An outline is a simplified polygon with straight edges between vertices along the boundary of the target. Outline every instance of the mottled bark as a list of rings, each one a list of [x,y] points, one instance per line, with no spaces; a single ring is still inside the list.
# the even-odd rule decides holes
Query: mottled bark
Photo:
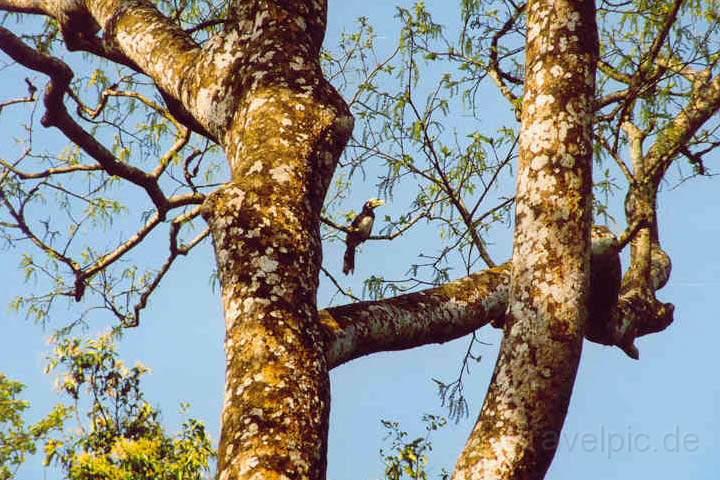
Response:
[[[377,352],[409,349],[433,343],[442,343],[459,338],[490,323],[495,327],[502,328],[507,310],[511,263],[507,262],[497,267],[473,274],[438,287],[375,301],[366,301],[320,310],[320,319],[326,340],[326,360],[330,369],[354,359]],[[607,345],[618,345],[616,336],[617,320],[628,314],[633,319],[638,312],[618,309],[618,295],[621,289],[621,271],[620,252],[625,243],[606,227],[593,227],[592,235],[589,322],[585,329],[585,337],[592,342]],[[653,257],[652,272],[663,272],[665,263],[663,257]],[[623,236],[634,236],[637,232],[637,225],[627,231]],[[651,332],[638,332],[638,336]]]
[[[636,181],[629,188],[625,203],[626,216],[629,220],[636,221],[644,220],[649,224],[649,228],[641,230],[631,243],[631,264],[623,279],[622,289],[617,308],[610,320],[610,335],[612,342],[620,346],[632,358],[639,359],[639,353],[633,341],[639,336],[663,330],[673,321],[673,305],[659,302],[655,296],[655,291],[663,287],[669,278],[671,267],[670,257],[660,247],[656,214],[657,185],[652,181],[649,168],[653,163],[647,162],[643,154],[643,143],[646,135],[628,120],[623,125],[630,141],[630,155]]]
[[[344,101],[323,77],[319,65],[319,54],[325,28],[326,2],[312,0],[287,2],[239,1],[229,7],[231,15],[224,32],[200,47],[183,31],[161,15],[150,1],[91,0],[41,1],[2,0],[0,8],[51,15],[59,22],[69,49],[87,49],[150,75],[157,87],[225,148],[232,172],[232,181],[211,195],[203,206],[203,215],[210,225],[220,274],[227,329],[226,341],[227,371],[219,453],[219,479],[260,478],[325,478],[329,400],[329,387],[324,345],[315,302],[321,256],[319,229],[320,210],[338,158],[352,130],[352,119]],[[94,36],[102,29],[102,40]]]
[[[616,313],[613,318],[612,337],[631,355],[639,355],[633,341],[636,337],[661,331],[672,323],[674,308],[672,304],[658,301],[654,293],[668,281],[672,266],[670,258],[661,246],[656,211],[656,200],[660,184],[670,166],[682,150],[698,131],[720,108],[720,77],[712,77],[710,70],[695,71],[682,65],[683,73],[693,84],[687,105],[658,133],[653,144],[644,152],[644,145],[647,134],[632,123],[632,108],[623,126],[631,144],[630,154],[635,181],[630,185],[625,202],[626,215],[628,219],[644,218],[650,222],[651,228],[639,235],[632,243],[631,256],[631,265],[623,280],[623,287]]]
[[[227,373],[219,454],[219,478],[325,478],[329,408],[329,379],[315,301],[321,257],[319,226],[321,206],[338,158],[350,134],[353,122],[343,100],[324,79],[317,60],[324,30],[325,2],[305,2],[268,4],[264,2],[242,2],[235,8],[247,55],[237,57],[238,75],[233,81],[243,85],[241,98],[226,136],[226,150],[232,171],[232,181],[209,197],[204,214],[212,230],[221,280],[226,322]]]
[[[638,358],[639,353],[634,344],[635,337],[661,331],[673,322],[673,304],[658,301],[654,293],[668,282],[672,266],[670,258],[661,246],[656,208],[656,203],[659,187],[668,169],[681,153],[701,165],[703,155],[713,149],[695,155],[689,147],[698,144],[702,127],[720,108],[720,77],[713,75],[713,61],[701,68],[702,63],[681,61],[682,55],[673,42],[667,42],[682,6],[682,0],[675,0],[665,12],[656,37],[632,75],[625,69],[602,64],[603,72],[614,80],[628,87],[600,100],[600,107],[607,101],[621,103],[619,120],[628,139],[632,172],[617,155],[617,150],[604,142],[604,146],[615,156],[629,182],[625,200],[625,211],[628,222],[646,221],[651,227],[641,231],[632,241],[631,264],[623,279],[619,301],[611,316],[606,334],[606,342],[620,346],[631,357]],[[683,77],[689,87],[685,93],[687,101],[674,117],[654,133],[655,121],[645,122],[647,130],[640,129],[633,121],[636,104],[643,91],[650,91],[669,74]],[[644,146],[651,138],[653,143],[648,147]]]
[[[155,81],[175,118],[224,146],[232,172],[232,181],[211,195],[201,209],[212,230],[221,282],[226,324],[227,370],[219,458],[219,478],[325,478],[329,400],[328,369],[372,352],[410,348],[460,337],[490,322],[504,326],[506,334],[490,390],[477,424],[458,463],[455,478],[542,478],[554,453],[573,383],[584,332],[591,341],[619,346],[636,359],[635,337],[664,329],[672,320],[672,305],[659,302],[653,293],[668,280],[671,264],[659,241],[654,208],[659,182],[684,145],[720,106],[720,81],[706,72],[697,73],[687,107],[656,136],[655,144],[644,155],[642,134],[628,120],[626,130],[631,140],[634,175],[626,203],[628,225],[651,224],[632,239],[632,263],[620,287],[618,252],[622,245],[607,230],[597,229],[589,250],[589,210],[592,102],[597,44],[593,1],[537,0],[529,2],[526,89],[522,107],[521,153],[518,180],[516,235],[512,262],[433,289],[375,302],[362,302],[318,312],[315,301],[321,257],[319,226],[321,206],[339,156],[352,130],[352,120],[343,100],[324,79],[317,62],[325,28],[325,1],[234,1],[224,31],[200,46],[146,0],[0,0],[0,10],[50,15],[59,21],[68,49],[89,51],[144,73]],[[118,160],[68,116],[63,101],[72,73],[66,65],[23,44],[20,39],[0,27],[1,48],[25,66],[51,75],[52,81],[46,93],[47,125],[55,126],[93,157],[104,171],[143,187],[158,209],[149,225],[161,223],[166,209],[202,201],[202,196],[190,198],[164,197],[154,176]],[[78,274],[78,293],[87,272],[68,262]],[[658,40],[649,58],[656,58],[664,40]],[[103,267],[120,256],[100,261]],[[680,1],[666,22],[671,24]],[[128,250],[143,238],[127,242]]]
[[[688,103],[659,133],[651,147],[645,153],[644,146],[647,134],[632,123],[632,107],[628,112],[623,127],[630,141],[630,154],[633,170],[634,179],[626,195],[625,204],[626,216],[629,221],[643,219],[651,223],[651,228],[640,233],[632,242],[631,255],[631,264],[623,280],[623,287],[616,311],[612,317],[610,334],[613,342],[621,346],[632,358],[637,358],[639,354],[633,340],[639,336],[662,331],[672,323],[674,310],[673,304],[658,301],[654,293],[668,281],[672,266],[670,258],[661,246],[656,211],[656,200],[660,184],[668,168],[701,127],[720,107],[720,77],[711,77],[709,70],[701,71],[690,70],[684,73],[693,83]]]
[[[590,211],[592,144],[592,119],[596,60],[598,47],[594,3],[590,1],[563,1],[536,0],[528,3],[528,30],[526,52],[526,79],[523,103],[516,205],[516,223],[509,305],[504,338],[490,388],[475,428],[458,462],[454,475],[455,479],[539,479],[543,477],[553,457],[569,401],[579,359],[588,301],[590,246]]]
[[[501,320],[507,307],[510,262],[499,266],[431,289],[373,302],[362,302],[321,310],[320,317],[327,341],[326,359],[330,368],[371,353],[407,349],[431,343],[444,343],[472,332],[492,321]]]

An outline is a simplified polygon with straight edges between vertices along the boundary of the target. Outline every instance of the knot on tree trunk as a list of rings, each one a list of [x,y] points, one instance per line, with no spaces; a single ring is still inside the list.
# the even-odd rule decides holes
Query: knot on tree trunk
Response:
[[[673,321],[674,305],[656,300],[655,292],[666,284],[669,278],[671,267],[670,257],[665,253],[657,242],[650,242],[647,232],[642,239],[650,244],[651,252],[648,259],[641,258],[636,246],[635,262],[621,281],[621,266],[618,248],[610,248],[603,252],[596,251],[595,247],[597,243],[594,230],[593,243],[593,253],[591,261],[591,287],[589,317],[585,335],[588,340],[602,344],[619,346],[630,358],[639,359],[639,352],[634,342],[637,337],[661,331],[668,327]]]
[[[88,10],[84,2],[79,0],[73,1],[63,1],[47,2],[46,7],[51,15],[58,23],[67,47],[69,51],[81,49],[84,44],[90,39],[92,39],[101,28]]]
[[[651,257],[649,287],[632,267],[623,281],[620,254],[622,244],[606,226],[592,226],[592,249],[590,271],[589,315],[585,327],[585,338],[594,343],[619,347],[629,356],[635,359],[639,358],[639,353],[634,344],[635,338],[661,331],[668,327],[673,321],[674,305],[656,300],[655,291],[663,287],[667,282],[670,274],[671,264],[670,258],[657,243],[653,243]],[[505,317],[498,315],[491,320],[492,327],[504,329]]]

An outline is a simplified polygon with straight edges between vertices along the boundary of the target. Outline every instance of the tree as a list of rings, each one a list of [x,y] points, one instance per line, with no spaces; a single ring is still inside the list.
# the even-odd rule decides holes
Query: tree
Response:
[[[5,425],[0,434],[3,467],[0,473],[3,479],[16,478],[9,466],[17,468],[25,461],[25,454],[35,454],[38,444],[44,442],[44,465],[57,464],[68,479],[77,480],[96,478],[130,479],[135,478],[178,479],[200,479],[208,469],[213,450],[203,424],[194,419],[189,419],[184,422],[180,433],[174,438],[166,433],[159,420],[160,414],[145,398],[140,388],[141,377],[149,370],[140,363],[128,369],[119,358],[111,335],[107,334],[83,343],[77,338],[60,338],[48,365],[49,372],[63,366],[64,371],[58,378],[58,388],[72,401],[70,405],[58,404],[46,418],[27,429],[20,413],[29,407],[29,402],[16,398],[23,390],[22,384],[0,377],[2,392],[0,419]],[[81,403],[85,389],[89,392],[90,404],[86,409]],[[74,428],[68,428],[67,423],[71,416],[78,420]]]
[[[364,55],[373,45],[369,29],[348,38],[339,58],[327,57],[321,49],[325,28],[326,2],[159,2],[0,0],[2,10],[48,17],[39,34],[23,37],[2,26],[0,48],[18,64],[48,76],[42,125],[57,128],[73,147],[57,156],[37,156],[31,143],[14,161],[3,160],[1,200],[5,208],[4,233],[9,242],[29,241],[47,255],[45,260],[24,256],[26,272],[50,278],[51,292],[20,299],[16,305],[43,319],[57,298],[96,299],[126,327],[139,325],[140,313],[175,260],[212,236],[226,321],[226,388],[217,478],[323,478],[326,464],[330,368],[368,353],[407,348],[462,336],[492,321],[505,330],[502,349],[482,412],[455,470],[455,478],[542,478],[552,460],[572,389],[583,338],[621,348],[637,359],[636,337],[664,330],[673,320],[673,307],[654,297],[670,276],[670,261],[660,244],[655,200],[668,168],[686,157],[697,175],[708,174],[702,159],[718,145],[713,115],[720,105],[720,82],[712,39],[717,37],[718,10],[712,2],[665,1],[594,5],[592,1],[462,2],[458,40],[447,40],[422,3],[398,12],[403,25],[400,46],[381,62]],[[334,172],[349,141],[350,170],[361,168],[367,158],[380,158],[389,166],[382,187],[389,196],[405,177],[419,180],[413,212],[392,223],[383,238],[397,238],[424,220],[441,223],[452,241],[427,263],[433,288],[318,311],[316,300],[322,257],[321,223],[343,230],[324,210]],[[505,128],[492,138],[479,133],[451,148],[438,119],[454,105],[445,97],[459,93],[473,106],[479,83],[492,78],[521,122],[520,130]],[[614,162],[624,175],[626,231],[619,237],[592,225],[592,156]],[[108,251],[82,238],[88,227],[111,220],[126,207],[112,198],[113,188],[143,191],[149,211],[137,208],[144,223],[136,233]],[[169,255],[155,273],[117,266],[154,231],[165,227],[169,235]],[[490,257],[484,237],[493,220],[502,220],[513,200],[516,208],[513,259],[499,266]],[[86,83],[97,91],[82,91],[60,47],[88,53],[119,68],[116,74],[97,69]],[[423,108],[417,103],[418,57],[453,65],[463,76],[442,75]],[[517,195],[488,208],[485,202],[518,147]],[[343,98],[321,70],[322,57],[330,63],[328,75],[343,83],[349,62],[358,62],[361,76],[355,95]],[[47,199],[49,191],[68,220],[32,221],[29,207]],[[367,285],[370,292],[398,291],[426,283],[415,264],[407,282],[393,284],[374,277]],[[451,251],[463,257],[469,276],[451,281],[443,264]],[[402,65],[396,94],[378,86],[378,76],[394,73]],[[618,254],[629,243],[632,263],[621,281]],[[203,216],[209,227],[185,242],[181,235]],[[227,157],[228,181],[217,178],[217,148]],[[37,87],[28,80],[28,96],[5,103],[35,102]],[[127,130],[126,122],[148,116],[137,131]],[[506,151],[493,165],[486,154]],[[353,138],[353,113],[362,123]],[[65,101],[75,102],[78,111],[69,114]],[[158,156],[149,168],[142,161]]]
[[[48,433],[62,425],[62,421],[66,415],[65,408],[59,407],[54,410],[46,418],[27,428],[21,414],[29,407],[29,402],[20,400],[17,396],[23,391],[23,386],[18,382],[10,380],[4,375],[0,375],[0,424],[3,428],[0,432],[0,477],[4,480],[13,478],[14,472],[25,460],[26,455],[35,453],[37,441],[45,437]]]

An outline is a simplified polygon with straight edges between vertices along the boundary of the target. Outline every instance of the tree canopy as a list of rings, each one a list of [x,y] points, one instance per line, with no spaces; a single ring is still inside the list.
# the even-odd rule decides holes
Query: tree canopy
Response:
[[[330,369],[370,353],[399,350],[471,336],[456,380],[436,380],[441,400],[454,420],[473,416],[464,386],[467,367],[481,352],[475,333],[487,323],[504,330],[503,344],[485,404],[454,472],[454,478],[542,478],[555,453],[584,340],[619,347],[629,358],[639,358],[636,338],[665,330],[674,320],[674,306],[655,296],[670,278],[671,260],[662,241],[663,218],[657,204],[666,190],[713,175],[709,161],[719,143],[716,113],[720,105],[720,12],[715,2],[683,0],[608,2],[463,2],[452,15],[428,2],[397,6],[394,32],[379,32],[368,17],[361,17],[334,43],[323,43],[327,5],[323,2],[85,1],[0,0],[4,16],[0,36],[9,88],[0,101],[0,120],[12,122],[0,160],[0,231],[9,255],[17,255],[28,286],[11,304],[17,312],[51,329],[55,352],[51,365],[65,367],[59,386],[70,401],[30,428],[22,418],[21,385],[3,377],[2,448],[8,465],[17,465],[44,440],[46,459],[74,478],[201,478],[217,453],[219,479],[285,472],[293,478],[322,478],[326,467]],[[217,269],[207,268],[208,281],[222,298],[226,325],[226,383],[219,451],[215,452],[201,422],[188,418],[176,436],[166,432],[139,386],[145,367],[127,368],[117,357],[113,343],[151,319],[144,313],[180,261],[213,244]],[[374,195],[387,199],[359,256],[356,280],[341,275],[341,244],[361,204]],[[404,461],[412,478],[422,478],[411,457],[424,454],[425,442],[405,444],[401,427],[390,422],[396,454],[387,455],[388,478],[400,478]],[[83,413],[81,432],[57,436],[74,411]],[[104,324],[110,332],[95,340],[78,338]],[[398,258],[378,261],[385,247]],[[431,432],[443,422],[428,416]]]

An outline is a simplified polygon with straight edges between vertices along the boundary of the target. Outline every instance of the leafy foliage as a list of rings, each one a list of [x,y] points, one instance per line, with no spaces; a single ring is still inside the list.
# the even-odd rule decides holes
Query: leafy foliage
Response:
[[[47,371],[60,368],[64,371],[58,378],[58,385],[61,391],[73,400],[75,412],[81,411],[82,393],[85,392],[90,400],[85,422],[80,422],[78,434],[67,429],[63,437],[49,440],[45,447],[46,463],[60,466],[69,480],[112,479],[128,480],[141,478],[194,480],[204,478],[214,454],[211,441],[202,422],[191,418],[185,421],[178,435],[170,436],[160,423],[160,413],[145,399],[140,387],[141,379],[149,370],[140,364],[128,368],[119,358],[110,333],[96,339],[83,342],[75,338],[59,339]]]
[[[30,403],[19,398],[24,388],[23,384],[12,380],[0,372],[0,480],[8,480],[14,478],[16,470],[26,459],[28,455],[32,455],[36,453],[38,442],[46,437],[49,433],[62,427],[69,413],[69,409],[62,405],[56,406],[51,413],[35,424],[27,426],[23,415],[29,407]]]
[[[140,387],[141,378],[149,371],[141,363],[129,368],[119,359],[111,333],[84,342],[76,338],[65,338],[58,341],[46,372],[61,370],[57,379],[59,390],[71,400],[72,405],[58,404],[45,418],[28,427],[23,417],[31,403],[18,398],[24,386],[0,373],[0,480],[13,479],[18,467],[44,443],[45,465],[58,465],[68,480],[133,480],[137,479],[198,480],[206,477],[215,453],[203,423],[193,418],[186,419],[177,435],[169,435],[161,424],[160,412],[145,399]],[[71,428],[67,422],[73,416],[78,420],[77,428]]]
[[[395,421],[383,420],[381,422],[387,432],[385,440],[390,442],[390,451],[381,451],[381,456],[385,464],[384,479],[389,480],[400,480],[404,479],[425,480],[429,479],[429,454],[432,450],[432,444],[430,440],[431,434],[446,425],[446,421],[443,417],[427,414],[421,417],[426,426],[426,435],[411,440],[408,433],[402,429],[399,423]],[[444,480],[450,477],[448,472],[443,469],[438,477]]]
[[[485,239],[496,225],[507,225],[513,201],[508,185],[517,148],[517,124],[514,117],[502,117],[482,125],[474,121],[478,96],[484,95],[486,70],[479,58],[487,53],[487,48],[471,57],[461,54],[457,42],[448,39],[446,30],[422,1],[397,9],[398,32],[391,41],[377,33],[367,18],[359,18],[356,31],[342,36],[339,47],[323,53],[326,75],[344,92],[356,120],[355,134],[348,146],[340,171],[340,181],[325,204],[327,217],[344,219],[348,210],[344,201],[353,182],[376,177],[378,194],[389,199],[383,224],[379,225],[379,234],[372,241],[404,241],[414,233],[432,238],[430,245],[406,260],[407,270],[389,278],[374,274],[364,281],[363,296],[373,299],[404,292],[420,287],[442,284],[454,276],[495,264]],[[477,2],[464,2],[463,14],[467,16],[478,8]],[[339,238],[337,230],[330,225],[323,237],[329,241]]]
[[[362,295],[375,299],[439,283],[493,263],[486,242],[495,228],[511,222],[513,164],[516,157],[524,71],[524,4],[510,0],[461,0],[459,28],[447,29],[422,0],[397,10],[398,30],[396,37],[383,43],[367,17],[359,19],[355,31],[343,35],[337,47],[322,53],[327,77],[344,93],[356,119],[356,129],[325,207],[325,217],[347,220],[352,182],[375,179],[378,194],[394,200],[373,241],[392,241],[413,229],[430,238],[431,247],[417,247],[402,276],[377,271],[366,278]],[[63,332],[84,321],[88,312],[107,311],[123,324],[133,324],[177,255],[185,254],[205,236],[178,237],[178,230],[194,230],[201,198],[185,204],[162,221],[134,187],[104,172],[78,147],[36,140],[39,108],[35,78],[28,80],[27,120],[15,145],[6,148],[0,167],[0,240],[3,246],[33,245],[34,250],[21,253],[20,268],[38,290],[17,298],[12,306],[38,322],[46,322],[58,299],[78,298],[78,284],[85,291],[83,309]],[[170,436],[161,426],[159,413],[143,396],[139,383],[147,370],[140,365],[128,369],[118,358],[110,335],[86,342],[60,338],[50,367],[64,369],[58,386],[73,402],[73,407],[59,406],[41,422],[27,427],[22,417],[28,404],[18,399],[23,386],[0,375],[0,478],[11,478],[13,470],[51,433],[61,429],[71,412],[85,412],[78,430],[46,442],[46,460],[61,467],[69,478],[201,478],[214,454],[202,423],[189,418],[178,435]],[[686,105],[695,83],[720,72],[720,49],[715,41],[720,27],[720,6],[714,1],[690,0],[683,3],[658,51],[651,53],[675,0],[623,2],[598,2],[602,60],[598,80],[595,152],[601,174],[596,177],[594,205],[598,220],[615,221],[606,205],[634,179],[622,179],[629,143],[622,124],[634,120],[650,144]],[[77,73],[66,100],[76,119],[123,163],[146,169],[171,193],[202,196],[214,190],[228,172],[218,148],[173,118],[157,89],[138,72],[88,56],[83,64],[73,63],[64,46],[56,21],[22,24],[22,38],[39,50],[67,60]],[[224,27],[224,3],[211,0],[158,0],[157,7],[201,44]],[[396,423],[388,422],[393,444],[386,458],[387,478],[426,478],[428,443],[424,437],[409,441]],[[690,168],[682,168],[682,179],[711,174],[703,159],[720,145],[717,117],[693,135],[680,152]],[[472,355],[466,356],[460,375],[452,382],[436,382],[453,419],[464,417],[466,405],[461,375]],[[168,234],[171,254],[164,265],[147,266],[137,251],[158,249],[157,233]],[[508,100],[508,114],[492,120],[484,109],[491,94]],[[340,230],[329,226],[322,231],[326,242],[340,239]],[[350,289],[336,283],[340,292],[356,300]],[[0,21],[11,25],[13,16]]]

